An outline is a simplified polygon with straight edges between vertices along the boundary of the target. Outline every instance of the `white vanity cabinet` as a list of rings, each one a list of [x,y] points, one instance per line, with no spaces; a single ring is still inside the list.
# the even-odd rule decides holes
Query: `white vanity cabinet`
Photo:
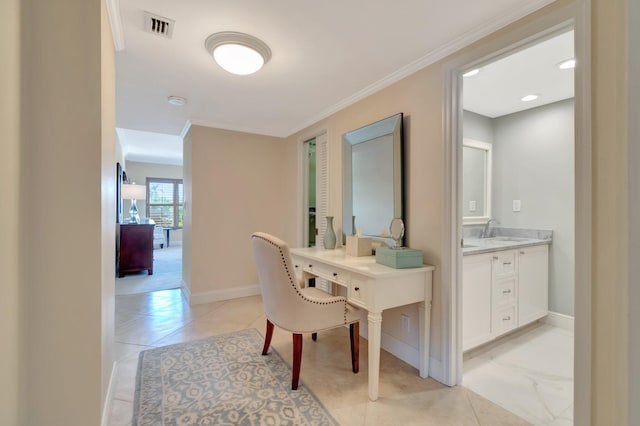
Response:
[[[548,245],[544,244],[535,246],[464,256],[463,261],[462,302],[462,341],[463,351],[473,348],[496,338],[516,328],[537,320],[548,313]]]
[[[492,254],[480,254],[478,255],[468,256],[463,258],[463,280],[462,299],[463,313],[462,320],[463,336],[463,351],[472,348],[492,339],[491,328],[491,288]]]
[[[548,314],[548,245],[542,245],[523,248],[517,250],[518,254],[519,281],[518,284],[519,295],[518,300],[518,325],[522,326],[534,321]]]

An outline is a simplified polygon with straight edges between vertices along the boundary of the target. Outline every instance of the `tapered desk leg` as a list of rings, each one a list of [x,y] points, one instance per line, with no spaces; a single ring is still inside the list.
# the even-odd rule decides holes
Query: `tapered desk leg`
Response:
[[[430,328],[431,306],[431,301],[419,303],[419,325],[420,329],[419,334],[420,358],[420,369],[419,373],[421,378],[427,378],[429,375],[430,349]]]
[[[372,402],[378,399],[379,378],[380,357],[381,337],[381,327],[382,317],[381,312],[368,312],[368,369],[369,397]]]

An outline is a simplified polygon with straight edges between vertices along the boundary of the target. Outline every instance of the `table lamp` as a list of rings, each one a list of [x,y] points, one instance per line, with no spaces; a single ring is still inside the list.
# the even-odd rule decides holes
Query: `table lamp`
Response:
[[[134,183],[130,184],[122,184],[122,198],[131,200],[131,205],[129,210],[130,216],[129,223],[139,223],[140,218],[138,213],[137,204],[137,200],[146,200],[146,186],[141,185],[137,185]]]

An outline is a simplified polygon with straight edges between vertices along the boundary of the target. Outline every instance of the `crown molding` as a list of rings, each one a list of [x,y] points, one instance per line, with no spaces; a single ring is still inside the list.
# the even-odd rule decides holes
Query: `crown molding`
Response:
[[[246,126],[241,125],[232,125],[207,121],[206,120],[194,119],[193,118],[189,120],[191,126],[194,125],[218,129],[259,135],[266,136],[285,138],[291,135],[293,133],[283,133],[268,132],[257,130],[255,131],[251,130],[247,130]]]
[[[433,50],[429,53],[381,79],[308,119],[291,129],[288,134],[291,135],[314,124],[375,93],[412,74],[444,58],[518,20],[554,2],[556,0],[533,0],[495,17],[492,21],[465,33],[459,37]]]
[[[121,51],[125,49],[124,35],[120,11],[119,6],[119,0],[106,0],[106,5],[109,18],[114,45],[115,51]]]
[[[192,125],[192,123],[188,118],[185,122],[185,123],[182,130],[179,135],[183,142],[190,129]]]

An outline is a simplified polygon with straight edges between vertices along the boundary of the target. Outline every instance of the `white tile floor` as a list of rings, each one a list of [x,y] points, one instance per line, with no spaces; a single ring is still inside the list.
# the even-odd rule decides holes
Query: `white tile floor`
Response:
[[[465,355],[464,364],[463,385],[473,391],[535,425],[573,425],[573,344],[574,336],[572,331],[544,324],[535,324],[493,344],[471,351]]]
[[[303,348],[301,384],[310,388],[339,423],[344,426],[413,425],[454,426],[515,426],[528,424],[523,420],[463,387],[447,387],[431,379],[421,379],[415,369],[384,351],[381,353],[380,398],[373,403],[367,399],[367,361],[366,340],[361,339],[360,373],[354,374],[350,372],[348,331],[345,327],[319,333],[318,341],[313,343],[307,335]],[[181,342],[248,328],[255,328],[264,333],[265,321],[261,298],[257,296],[193,306],[189,306],[183,298],[180,289],[116,296],[116,335],[115,354],[117,369],[108,425],[113,426],[131,425],[138,355],[140,351],[153,347]],[[291,334],[276,328],[271,345],[290,365],[291,361]]]

